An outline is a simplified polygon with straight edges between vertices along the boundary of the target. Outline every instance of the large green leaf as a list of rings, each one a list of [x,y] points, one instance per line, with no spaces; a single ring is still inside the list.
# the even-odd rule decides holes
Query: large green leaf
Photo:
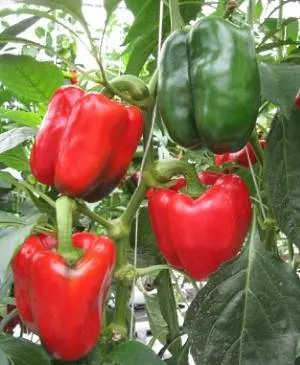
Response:
[[[281,110],[284,114],[288,114],[293,107],[293,102],[296,94],[299,88],[300,82],[300,65],[289,64],[285,63],[280,64],[262,63],[260,65],[261,88],[261,92],[263,97],[277,106],[281,108]]]
[[[28,56],[20,56],[5,54],[0,56],[0,81],[12,92],[16,95],[31,101],[38,102],[47,102],[50,98],[55,90],[64,83],[64,78],[60,69],[51,62],[39,62],[33,58]]]
[[[84,20],[82,12],[82,1],[80,0],[14,0],[14,2],[19,3],[23,3],[29,5],[38,5],[48,7],[55,10],[56,9],[60,9],[70,14],[79,21],[84,22]]]
[[[275,117],[272,123],[270,132],[267,141],[267,146],[265,152],[265,167],[264,182],[266,193],[281,230],[286,234],[291,241],[300,247],[300,187],[299,183],[300,177],[300,110],[294,110],[290,117],[280,116]]]
[[[149,33],[154,29],[158,28],[159,10],[159,6],[160,0],[146,0],[140,8],[140,10],[135,19],[134,22],[130,28],[125,39],[124,44],[127,44],[131,42],[141,36],[145,36]]]
[[[192,346],[191,353],[197,365],[275,365],[294,365],[300,336],[300,284],[298,276],[289,265],[276,258],[268,251],[261,244],[254,219],[251,233],[246,247],[237,259],[222,266],[218,273],[212,276],[207,284],[198,294],[188,309],[184,325]]]
[[[37,114],[36,113],[19,110],[5,109],[7,108],[1,107],[0,108],[0,119],[7,119],[16,123],[23,126],[34,127],[38,127],[41,121],[41,117]]]
[[[121,0],[104,0],[104,7],[107,13],[107,20],[110,17],[113,12],[117,7]]]
[[[42,215],[40,214],[35,215],[29,218],[23,218],[22,221],[16,221],[14,224],[10,213],[1,212],[0,219],[2,222],[0,220],[0,225],[4,225],[9,226],[5,228],[0,227],[0,283],[4,276],[9,264],[12,257],[17,247],[23,243],[27,236],[29,236],[32,230],[39,220],[41,219]],[[14,225],[16,227],[9,227]]]
[[[41,346],[36,345],[29,341],[24,339],[18,338],[3,334],[0,334],[0,348],[5,355],[9,358],[11,365],[51,365],[51,359],[50,357]]]
[[[9,362],[8,358],[4,351],[1,348],[0,350],[0,361],[1,365],[10,365]]]
[[[114,350],[112,350],[105,361],[105,365],[136,365],[140,364],[145,365],[165,365],[164,361],[161,360],[150,348],[139,342],[135,341],[126,341],[117,346]]]
[[[137,15],[141,9],[141,1],[139,0],[125,0],[126,7],[135,15]]]
[[[147,316],[153,337],[157,339],[163,344],[167,343],[166,342],[168,331],[168,326],[162,315],[159,304],[159,302],[157,294],[144,294]]]
[[[138,76],[147,60],[151,54],[155,52],[157,44],[156,35],[158,31],[155,30],[145,37],[139,37],[136,41],[132,42],[126,52],[130,53],[130,55],[127,64],[125,73],[134,75]]]
[[[0,32],[0,36],[6,35],[10,35],[15,36],[24,31],[30,27],[38,21],[41,18],[37,16],[33,16],[28,18],[27,18],[7,28],[1,33]],[[3,43],[1,44],[0,45],[0,50],[7,44]]]
[[[16,128],[12,129],[0,134],[0,153],[2,153],[11,149],[22,143],[32,137],[36,134],[36,129],[28,127],[19,127],[21,128]]]
[[[28,159],[23,146],[20,145],[16,147],[0,154],[0,163],[2,163],[8,167],[10,167],[23,172],[29,172],[30,170],[29,166]]]

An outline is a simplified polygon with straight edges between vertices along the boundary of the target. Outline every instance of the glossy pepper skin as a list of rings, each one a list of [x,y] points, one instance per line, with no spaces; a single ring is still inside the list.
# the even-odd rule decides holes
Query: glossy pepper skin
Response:
[[[62,86],[54,93],[48,107],[48,109],[41,126],[36,136],[30,158],[30,164],[32,173],[39,182],[48,185],[54,185],[55,167],[60,146],[60,142],[70,115],[73,108],[78,101],[84,94],[83,90],[76,86]]]
[[[249,163],[246,150],[247,152],[248,150],[249,157],[252,164],[254,164],[257,162],[257,158],[252,148],[250,143],[247,143],[245,147],[244,147],[240,150],[234,153],[228,153],[214,156],[215,166],[219,166],[225,163],[232,162],[236,162],[236,163],[245,167],[249,167]],[[259,142],[260,146],[264,149],[266,145],[266,140],[261,140]]]
[[[190,86],[189,71],[189,65],[187,39],[187,33],[183,31],[175,31],[168,37],[163,46],[160,55],[159,62],[158,85],[158,99],[159,111],[170,136],[175,142],[184,147],[193,147],[199,144],[199,138],[197,132],[194,115],[192,90]]]
[[[233,258],[241,248],[251,223],[251,207],[249,194],[247,186],[239,176],[227,174],[217,179],[213,186],[207,190],[199,197],[194,199],[177,191],[169,189],[160,189],[154,192],[149,198],[149,212],[152,225],[160,251],[166,260],[172,265],[183,270],[195,280],[203,280],[218,269],[219,265]]]
[[[159,62],[158,97],[159,108],[162,118],[171,137],[175,142],[185,147],[193,147],[197,142],[206,145],[212,152],[221,153],[239,151],[246,143],[254,127],[260,102],[260,83],[258,66],[256,58],[254,42],[248,29],[238,27],[221,18],[211,16],[199,20],[188,32],[182,31],[177,31],[169,36],[163,46]]]
[[[74,197],[79,197],[89,201],[97,201],[107,195],[117,186],[127,170],[138,144],[142,134],[144,122],[140,109],[133,106],[125,106],[118,102],[111,100],[102,94],[96,93],[85,93],[77,87],[73,86],[62,87],[63,95],[69,96],[73,103],[66,103],[65,98],[60,98],[61,92],[60,88],[55,94],[49,105],[48,112],[37,135],[33,148],[30,160],[31,170],[36,179],[43,183],[54,186],[63,194]],[[56,117],[60,110],[62,116],[57,122]]]
[[[84,232],[85,233],[75,233],[72,237],[73,245],[83,250],[83,256],[73,267],[69,267],[61,256],[56,253],[57,241],[50,236],[42,235],[28,237],[12,260],[12,268],[14,279],[14,287],[16,303],[20,317],[31,330],[39,334],[44,344],[55,358],[66,360],[75,360],[84,357],[94,346],[99,336],[101,328],[103,304],[110,284],[115,260],[115,248],[113,242],[106,237]]]

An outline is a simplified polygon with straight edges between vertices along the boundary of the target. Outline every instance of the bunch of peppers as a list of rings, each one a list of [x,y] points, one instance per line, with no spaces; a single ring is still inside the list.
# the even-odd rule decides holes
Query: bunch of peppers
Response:
[[[115,259],[115,245],[109,238],[86,232],[72,234],[72,220],[65,220],[65,215],[70,216],[70,209],[61,215],[57,206],[58,239],[55,235],[44,234],[32,235],[27,238],[14,257],[11,264],[14,277],[14,293],[19,314],[22,320],[31,331],[39,335],[45,347],[58,359],[75,360],[82,358],[93,348],[100,334],[104,301],[111,282]],[[77,86],[63,86],[55,92],[49,104],[48,109],[33,146],[30,160],[31,170],[36,179],[42,183],[56,187],[58,191],[67,196],[81,198],[88,201],[99,200],[109,194],[119,183],[126,171],[142,135],[144,121],[141,110],[133,106],[126,106],[99,93],[86,93]],[[76,252],[76,259],[68,258]]]
[[[211,17],[201,20],[191,27],[189,31],[182,30],[172,33],[163,46],[159,63],[158,98],[160,113],[171,137],[179,144],[185,147],[192,147],[203,144],[217,154],[235,152],[244,147],[254,127],[259,105],[259,75],[253,42],[248,30],[239,28],[220,18]],[[58,236],[41,233],[27,238],[12,260],[16,303],[21,319],[31,331],[39,334],[45,347],[58,359],[75,360],[84,357],[95,344],[100,333],[103,306],[112,278],[116,255],[114,242],[107,237],[85,232],[73,233],[68,220],[68,230],[61,229],[63,216],[60,212],[57,216]],[[55,187],[64,196],[58,199],[80,198],[91,202],[99,200],[108,195],[122,180],[140,140],[144,123],[141,110],[133,106],[126,106],[99,93],[86,93],[77,86],[69,85],[58,89],[51,99],[48,110],[34,143],[30,160],[31,170],[36,179],[42,183]],[[249,228],[251,219],[251,205],[247,185],[237,175],[209,172],[202,172],[199,176],[201,192],[192,198],[183,191],[189,184],[185,178],[179,178],[171,187],[148,190],[149,214],[160,252],[169,263],[198,281],[204,279],[217,270],[222,263],[234,257],[241,248]],[[233,157],[227,156],[219,164]],[[242,163],[239,156],[234,160]]]

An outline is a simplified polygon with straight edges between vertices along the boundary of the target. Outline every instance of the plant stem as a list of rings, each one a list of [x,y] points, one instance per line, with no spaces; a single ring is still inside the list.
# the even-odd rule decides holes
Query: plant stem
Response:
[[[112,326],[122,330],[121,332],[127,333],[126,322],[126,315],[127,305],[130,295],[128,283],[124,280],[119,280],[116,287],[115,308],[114,317]],[[129,234],[118,241],[117,260],[116,267],[116,271],[127,264],[127,249],[129,245]]]
[[[283,11],[283,0],[279,0],[279,12],[277,22],[277,29],[281,30],[280,31],[280,39],[278,40],[284,40],[285,36],[284,31],[284,29],[282,29],[282,25]],[[283,58],[283,46],[279,46],[278,49],[278,56],[279,60],[282,60]]]
[[[80,201],[77,201],[77,210],[81,213],[92,219],[92,220],[97,222],[105,228],[105,229],[110,230],[114,228],[115,226],[112,221],[110,221],[106,219],[98,214],[89,209],[85,203]]]
[[[40,191],[35,188],[30,184],[24,180],[16,180],[14,184],[17,185],[18,185],[30,191],[30,192],[39,196],[51,206],[54,208],[56,207],[56,204],[54,200],[52,199],[46,194]]]
[[[253,13],[254,1],[252,0],[248,0],[247,18],[247,22],[252,29],[253,23]]]
[[[142,177],[139,184],[136,189],[129,202],[125,212],[121,215],[120,220],[121,224],[122,224],[127,227],[130,228],[131,223],[141,203],[144,198],[147,188],[147,187],[144,181],[143,177]]]
[[[155,265],[144,268],[137,268],[136,271],[137,276],[142,276],[159,271],[164,270],[169,270],[169,266],[167,265],[162,264],[160,265]]]

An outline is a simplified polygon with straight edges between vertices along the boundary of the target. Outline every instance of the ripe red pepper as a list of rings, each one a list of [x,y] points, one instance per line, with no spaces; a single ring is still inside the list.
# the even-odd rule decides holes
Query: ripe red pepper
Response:
[[[54,186],[63,194],[84,199],[88,201],[97,201],[107,195],[117,186],[127,170],[141,137],[144,123],[142,114],[139,108],[132,106],[125,106],[118,102],[111,100],[102,94],[96,93],[87,93],[75,86],[64,86],[56,91],[49,105],[48,110],[41,127],[36,137],[30,160],[31,170],[36,179],[45,184]]]
[[[251,207],[249,194],[247,186],[239,176],[229,174],[220,177],[211,188],[207,190],[199,197],[194,199],[177,191],[169,189],[158,189],[149,198],[149,212],[153,230],[156,236],[158,246],[165,259],[172,265],[183,270],[196,280],[204,279],[209,275],[217,270],[220,264],[234,257],[240,249],[247,233],[251,222]]]
[[[111,280],[115,259],[115,248],[113,242],[106,237],[84,232],[72,234],[72,245],[83,250],[83,257],[72,267],[68,266],[62,257],[55,252],[57,241],[51,236],[41,235],[28,237],[12,260],[12,269],[14,277],[14,287],[16,303],[20,317],[31,330],[37,333],[54,357],[66,360],[75,360],[83,357],[93,348],[100,334],[103,305]]]
[[[217,155],[214,156],[215,164],[216,166],[220,166],[224,163],[230,162],[234,162],[240,165],[247,167],[249,167],[249,162],[247,156],[246,150],[248,151],[249,157],[252,164],[254,164],[257,162],[257,158],[250,143],[247,143],[245,147],[238,151],[233,153],[228,153]],[[266,140],[261,140],[259,142],[260,146],[264,149],[266,145]]]

